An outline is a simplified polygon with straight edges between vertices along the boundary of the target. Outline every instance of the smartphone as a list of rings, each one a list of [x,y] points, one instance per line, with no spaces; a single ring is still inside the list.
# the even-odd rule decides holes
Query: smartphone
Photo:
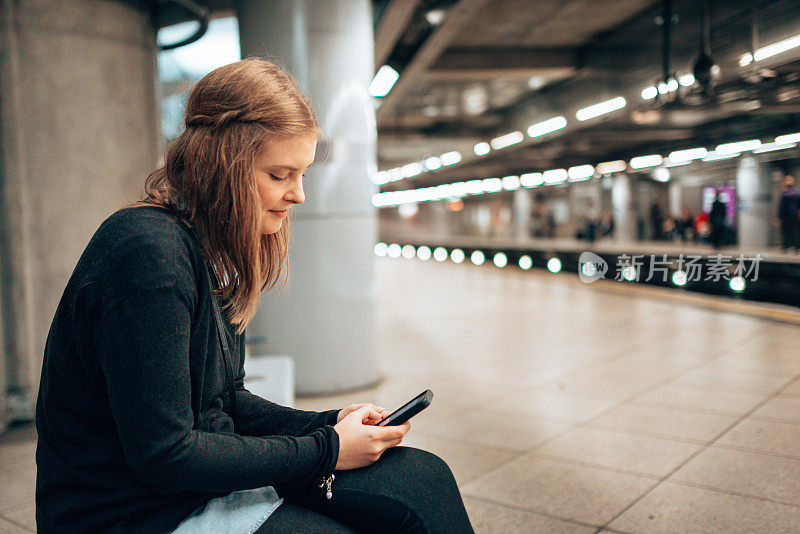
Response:
[[[426,390],[379,422],[376,426],[394,426],[403,424],[415,415],[430,405],[433,395],[432,390]]]

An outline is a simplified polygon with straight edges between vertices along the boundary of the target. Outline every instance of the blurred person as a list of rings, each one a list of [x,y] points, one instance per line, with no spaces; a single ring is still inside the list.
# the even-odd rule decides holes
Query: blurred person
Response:
[[[662,231],[664,215],[660,205],[658,202],[652,202],[650,209],[651,235],[651,240],[660,240],[662,237]]]
[[[606,208],[602,213],[599,225],[599,232],[601,238],[610,237],[614,237],[615,227],[615,221],[612,210]]]
[[[694,223],[694,229],[693,229],[696,241],[704,244],[708,242],[710,231],[709,216],[707,212],[701,210],[696,217]]]
[[[716,250],[726,244],[727,232],[727,222],[726,224],[727,214],[726,205],[721,198],[721,194],[717,191],[708,216],[708,220],[710,227],[710,232],[709,239],[712,245]]]
[[[680,217],[676,220],[676,231],[682,242],[693,241],[695,240],[694,225],[694,217],[689,208],[686,207],[682,208]]]
[[[534,201],[531,212],[529,224],[529,232],[532,237],[543,237],[545,233],[545,221],[544,206],[541,200],[537,198]]]
[[[447,465],[434,454],[398,446],[411,426],[375,426],[387,412],[366,402],[326,412],[303,411],[274,404],[250,393],[244,386],[245,328],[257,310],[262,290],[278,283],[286,271],[289,213],[304,201],[303,172],[313,163],[319,131],[311,106],[290,77],[270,62],[251,58],[216,69],[198,82],[189,95],[183,132],[169,147],[164,165],[147,177],[144,200],[113,213],[98,229],[75,267],[56,312],[46,344],[36,415],[37,433],[36,523],[40,532],[248,532],[349,532],[368,530],[416,532],[472,532],[456,483]]]
[[[782,246],[783,250],[788,252],[790,248],[797,252],[800,245],[800,234],[799,230],[800,220],[800,193],[795,187],[795,181],[793,176],[786,175],[782,184],[782,192],[777,211],[777,218],[776,222],[781,226]]]
[[[676,222],[674,218],[670,215],[665,218],[662,227],[662,238],[665,240],[670,242],[674,240],[676,231]]]

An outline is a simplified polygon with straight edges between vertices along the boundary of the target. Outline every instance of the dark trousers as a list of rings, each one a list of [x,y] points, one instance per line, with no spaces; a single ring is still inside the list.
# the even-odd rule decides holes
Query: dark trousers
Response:
[[[783,244],[783,248],[786,249],[792,248],[796,249],[800,248],[800,240],[799,229],[798,227],[800,222],[795,216],[790,218],[785,218],[781,220],[781,227]]]
[[[259,529],[256,533],[329,533],[333,534],[361,532],[378,533],[413,533],[450,534],[473,533],[464,505],[452,473],[445,462],[433,454],[415,448],[395,447],[386,451],[378,462],[364,468],[336,472],[332,488],[332,499],[326,499],[324,490],[314,484],[299,489],[276,487],[278,494],[285,500]]]

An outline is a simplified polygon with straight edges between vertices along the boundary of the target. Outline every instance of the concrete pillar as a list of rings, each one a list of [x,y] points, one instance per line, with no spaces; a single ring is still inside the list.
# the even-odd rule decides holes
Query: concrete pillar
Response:
[[[97,0],[0,0],[0,188],[0,230],[3,315],[9,391],[16,397],[15,410],[24,412],[32,408],[38,382],[44,345],[56,306],[82,250],[102,220],[122,205],[139,199],[146,174],[156,165],[159,143],[155,67],[155,36],[147,14],[127,4]]]
[[[738,245],[743,248],[762,249],[769,247],[770,241],[771,222],[775,215],[775,208],[771,192],[772,185],[769,170],[766,165],[762,164],[751,155],[743,155],[736,172],[736,190],[738,211],[737,215]]]
[[[530,237],[530,218],[532,207],[531,190],[526,188],[520,188],[513,193],[513,212],[514,237],[518,239],[525,239]]]
[[[299,84],[311,101],[326,139],[318,151],[328,150],[327,158],[307,171],[305,204],[299,207],[292,229],[288,284],[277,296],[263,296],[260,312],[249,326],[250,351],[290,355],[295,358],[297,391],[301,394],[317,394],[361,388],[380,379],[376,353],[372,247],[376,238],[376,219],[371,203],[372,188],[368,175],[376,169],[376,127],[372,102],[366,90],[373,74],[373,45],[371,3],[367,0],[339,0],[330,3],[307,0],[242,0],[237,2],[242,57],[258,55],[279,61],[299,80]]]
[[[615,219],[615,229],[614,240],[618,242],[633,242],[636,238],[636,214],[633,209],[633,195],[631,179],[627,174],[619,173],[613,176],[614,182],[612,188],[612,199],[613,211]]]

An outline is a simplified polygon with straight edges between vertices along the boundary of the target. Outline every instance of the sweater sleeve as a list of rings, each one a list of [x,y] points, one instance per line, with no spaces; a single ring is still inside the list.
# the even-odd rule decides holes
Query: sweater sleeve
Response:
[[[155,491],[174,493],[187,490],[198,492],[221,493],[275,484],[301,485],[332,472],[338,457],[338,437],[332,426],[322,426],[305,436],[250,437],[233,434],[203,432],[194,428],[191,395],[189,359],[190,326],[197,295],[192,282],[180,279],[187,274],[177,271],[165,275],[160,283],[131,288],[127,295],[104,305],[95,332],[95,346],[106,383],[107,395],[126,463],[140,482]]]
[[[256,395],[247,390],[244,385],[245,370],[244,365],[245,352],[244,347],[244,334],[240,345],[239,360],[240,364],[236,381],[237,418],[235,422],[235,429],[237,434],[256,436],[283,435],[288,436],[304,436],[328,425],[336,425],[339,410],[333,410],[321,412],[299,410],[274,403]]]

